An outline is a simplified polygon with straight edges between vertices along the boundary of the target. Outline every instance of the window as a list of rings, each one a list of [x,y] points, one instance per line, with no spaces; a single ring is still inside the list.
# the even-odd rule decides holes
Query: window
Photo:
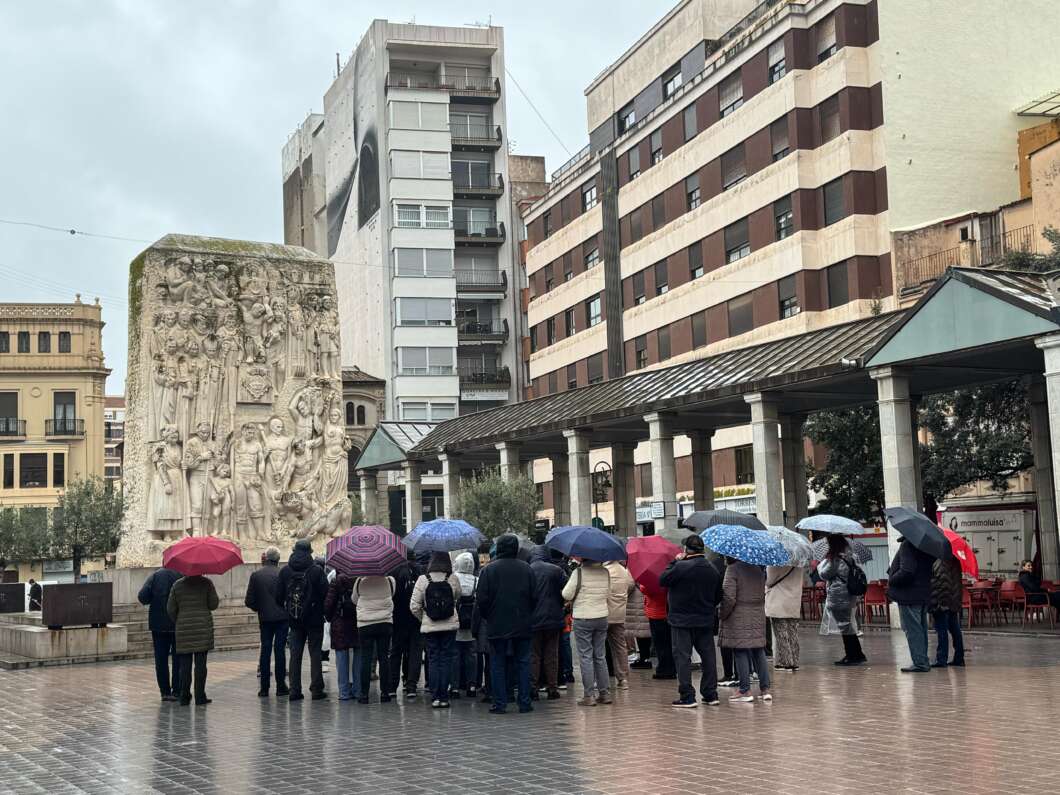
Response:
[[[551,211],[549,211],[544,213],[543,218],[543,233],[546,240],[553,233]]]
[[[600,383],[604,380],[603,357],[603,353],[599,353],[592,356],[587,360],[588,380],[588,384]]]
[[[15,458],[14,454],[5,454],[3,457],[3,489],[13,489],[15,481],[14,478],[14,462]]]
[[[451,299],[441,298],[398,298],[399,310],[399,325],[406,326],[449,326],[453,324],[453,307]]]
[[[723,189],[728,189],[746,177],[746,168],[743,143],[721,155],[721,165]]]
[[[816,27],[817,61],[820,63],[826,60],[837,51],[836,36],[836,24],[835,15],[832,14],[820,22]]]
[[[10,336],[8,331],[0,331],[0,353],[10,353]]]
[[[573,336],[576,332],[575,309],[571,308],[564,311],[564,325],[565,337]]]
[[[770,85],[782,78],[786,73],[786,64],[784,43],[782,39],[771,44],[768,49],[768,81]]]
[[[576,364],[569,364],[566,368],[567,389],[569,390],[577,388],[578,384],[577,373],[577,368]]]
[[[59,488],[65,486],[65,454],[61,452],[55,452],[52,456],[52,488]]]
[[[71,333],[67,331],[60,331],[58,337],[58,353],[71,353]]]
[[[44,331],[38,332],[38,343],[37,347],[38,353],[51,353],[51,336],[50,332]]]
[[[819,107],[821,135],[821,144],[826,143],[840,135],[840,124],[839,99],[837,94],[825,100]]]
[[[704,274],[704,270],[702,250],[702,241],[697,241],[688,247],[688,253],[690,273],[690,279],[693,280],[700,277]]]
[[[488,159],[464,159],[476,157],[473,155],[462,155],[460,159],[453,159],[452,164],[452,180],[455,187],[495,187],[498,186],[491,173],[492,165]]]
[[[727,308],[729,332],[730,338],[752,330],[754,326],[753,319],[753,295],[749,293],[743,296],[732,299],[727,302]]]
[[[639,207],[630,214],[630,233],[632,242],[638,241],[643,237],[642,218],[643,207]]]
[[[403,402],[401,406],[402,419],[406,421],[427,421],[428,417],[428,404],[425,402]]]
[[[597,246],[593,246],[584,256],[584,262],[586,270],[590,269],[599,263],[599,250]]]
[[[30,353],[30,335],[28,331],[18,331],[18,353]]]
[[[17,420],[19,416],[18,407],[19,392],[10,391],[12,392],[0,392],[0,436],[13,433],[17,430]]]
[[[453,252],[449,249],[396,248],[394,254],[397,275],[407,277],[453,277]]]
[[[550,263],[545,266],[545,288],[546,292],[553,290],[554,280],[554,268],[553,263]]]
[[[788,120],[786,116],[777,120],[770,125],[770,132],[772,151],[772,161],[775,162],[786,156],[789,152]]]
[[[47,488],[47,453],[22,453],[19,459],[19,468],[20,472],[19,483],[20,488]]]
[[[630,149],[628,155],[629,167],[629,179],[632,180],[639,176],[641,168],[640,159],[640,153],[639,148]]]
[[[647,339],[646,335],[640,335],[635,339],[634,344],[635,356],[634,365],[634,369],[641,369],[647,366],[648,362],[647,355]]]
[[[399,347],[400,371],[402,375],[452,375],[454,371],[454,352],[452,348],[438,347]]]
[[[682,76],[679,64],[663,75],[663,99],[668,99],[673,96],[682,83]]]
[[[585,302],[586,318],[586,323],[587,327],[592,327],[599,324],[602,320],[602,308],[600,295],[598,294]]]
[[[432,206],[397,204],[397,226],[408,228],[446,228],[450,227],[449,208],[445,206]]]
[[[778,282],[779,313],[781,318],[787,318],[796,315],[800,312],[796,292],[796,281],[794,275],[789,275]]]
[[[651,204],[652,224],[654,231],[660,228],[666,224],[664,197],[663,195],[658,195],[652,199]]]
[[[719,88],[719,108],[720,114],[723,118],[738,109],[743,103],[743,89],[741,75],[737,72],[722,82]]]
[[[430,413],[432,421],[438,421],[450,419],[456,416],[456,403],[430,403]]]
[[[495,138],[497,134],[491,127],[489,115],[485,113],[465,112],[458,112],[450,110],[449,119],[449,129],[453,137],[475,139],[488,139]]]
[[[699,348],[705,346],[707,342],[706,315],[703,311],[692,316],[692,336],[693,348]]]
[[[841,178],[828,183],[823,187],[824,207],[824,224],[827,226],[840,220],[845,216],[842,179]]]
[[[775,240],[779,241],[793,234],[794,227],[791,195],[774,202],[773,211],[775,219]]]
[[[690,211],[698,207],[701,203],[701,196],[700,189],[699,174],[697,173],[686,177],[685,181],[686,203],[687,210]]]
[[[426,228],[449,228],[451,225],[449,208],[445,206],[424,206]]]
[[[354,425],[356,421],[355,404],[351,402],[347,402],[345,406],[345,421],[347,425]]]
[[[750,254],[748,221],[744,218],[724,228],[724,241],[726,252],[726,263],[732,263]]]
[[[619,111],[618,118],[618,133],[621,134],[625,132],[636,123],[636,117],[635,110],[631,104]]]
[[[754,483],[753,447],[751,445],[735,448],[735,459],[736,481],[737,485],[744,485]]]
[[[538,349],[537,336],[537,327],[535,327],[530,329],[530,349],[531,353],[535,353]]]
[[[556,333],[555,318],[554,317],[546,319],[546,345],[553,345],[556,341]]]
[[[557,375],[556,371],[553,371],[548,374],[548,393],[553,394],[558,391],[557,382]]]
[[[562,265],[563,263],[564,281],[569,283],[573,278],[573,273],[572,258],[569,252],[563,256]]]
[[[651,463],[638,465],[638,472],[640,477],[641,491],[641,496],[646,497],[653,496],[653,491]]]
[[[683,121],[684,141],[687,142],[696,136],[698,132],[697,124],[696,109],[694,104],[685,108],[683,112]]]
[[[667,261],[663,260],[654,266],[655,288],[655,295],[659,296],[668,292],[668,268]]]
[[[76,393],[71,391],[62,391],[53,393],[53,417],[56,422],[56,431],[61,432],[65,429],[73,432],[74,421],[76,418]]]
[[[848,280],[848,262],[844,261],[826,268],[826,275],[828,298],[828,308],[833,308],[844,305],[849,301]]]
[[[392,176],[397,178],[450,179],[450,169],[449,154],[442,152],[432,152],[395,150],[391,154],[391,160]]]
[[[644,303],[646,299],[645,282],[644,271],[643,270],[634,274],[632,278],[633,292],[633,301],[634,305],[639,305]]]
[[[583,186],[581,191],[582,205],[582,210],[587,211],[596,206],[598,202],[597,195],[597,184],[593,181]]]
[[[655,165],[663,160],[662,135],[661,130],[657,130],[651,134],[650,139],[651,165]]]
[[[664,326],[658,329],[658,341],[659,357],[660,361],[665,361],[671,357],[671,352],[670,331],[669,326]]]
[[[447,129],[447,105],[442,103],[426,103],[403,101],[395,101],[391,103],[391,126],[400,129],[412,129],[443,130]]]

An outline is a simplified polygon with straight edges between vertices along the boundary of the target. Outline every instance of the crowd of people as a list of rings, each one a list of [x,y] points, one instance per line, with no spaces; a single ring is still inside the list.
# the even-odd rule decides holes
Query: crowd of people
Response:
[[[328,698],[321,655],[328,623],[338,699],[369,704],[375,682],[379,703],[392,702],[401,691],[407,702],[424,695],[435,709],[449,708],[452,699],[481,697],[499,715],[514,701],[520,713],[531,712],[536,699],[556,700],[574,681],[575,649],[581,684],[580,706],[612,705],[613,691],[629,689],[631,649],[638,650],[632,668],[654,668],[653,679],[677,681],[676,709],[720,704],[719,687],[732,688],[730,703],[750,703],[772,700],[772,675],[797,671],[801,662],[798,629],[806,580],[826,583],[820,634],[842,636],[843,653],[836,666],[857,666],[866,662],[856,617],[857,583],[865,579],[844,536],[827,535],[827,553],[814,571],[798,566],[758,566],[713,554],[694,533],[684,540],[682,550],[658,577],[659,590],[634,581],[623,563],[569,559],[544,546],[535,547],[524,561],[516,535],[499,536],[486,557],[472,551],[438,552],[410,559],[386,576],[351,577],[333,570],[313,554],[309,541],[299,541],[282,568],[278,549],[269,548],[248,583],[244,604],[257,614],[260,628],[259,697],[268,698],[274,681],[276,696],[303,700],[303,659],[309,651],[309,694],[314,701]],[[145,581],[138,600],[148,606],[161,700],[206,705],[207,655],[214,645],[212,612],[220,602],[210,579],[159,569]],[[914,674],[949,665],[964,666],[964,648],[960,628],[962,574],[955,560],[935,560],[904,540],[889,569],[889,597],[898,604],[913,664],[900,669]],[[928,612],[933,616],[938,640],[934,664],[928,658]],[[692,673],[697,659],[700,671],[697,701]],[[425,669],[426,690],[421,691],[421,672]],[[716,642],[723,670],[718,674]]]

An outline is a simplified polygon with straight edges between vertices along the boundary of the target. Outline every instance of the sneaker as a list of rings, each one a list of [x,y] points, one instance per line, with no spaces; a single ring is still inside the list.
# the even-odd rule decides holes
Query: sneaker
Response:
[[[439,702],[439,708],[443,709],[447,709],[450,708],[450,703],[448,700],[444,700]]]
[[[904,673],[924,673],[932,671],[930,666],[909,666],[907,667],[903,667],[899,670]]]
[[[762,701],[767,702],[772,702],[773,698],[772,694],[768,692],[761,694]]]
[[[729,698],[730,703],[752,703],[755,699],[753,695],[748,694],[744,695],[740,693]]]
[[[630,664],[630,669],[644,670],[648,670],[652,669],[653,665],[650,660],[639,660]]]
[[[932,669],[933,668],[943,668],[948,667],[948,663],[946,662],[936,662],[931,664]]]
[[[311,695],[312,700],[325,700],[328,696],[327,692],[318,692],[320,693],[315,693]]]
[[[613,699],[608,691],[604,691],[598,695],[597,700],[597,704],[613,704]]]
[[[616,689],[621,690],[629,690],[629,684],[627,679],[617,679]]]
[[[702,703],[709,706],[717,706],[720,704],[720,700],[716,697],[710,700],[705,698],[701,699]]]
[[[557,700],[561,698],[561,694],[556,690],[548,690],[547,700]]]
[[[294,702],[304,700],[304,695],[301,693],[291,693],[289,696],[289,701]]]
[[[417,696],[417,691],[413,690],[405,690],[405,699],[415,699]]]
[[[506,708],[501,708],[494,706],[489,709],[489,714],[501,715],[506,714]]]
[[[473,698],[477,695],[477,690],[475,686],[472,686],[467,689],[467,695],[469,698]]]
[[[739,684],[739,680],[735,679],[728,679],[717,683],[722,687],[737,687]]]
[[[289,692],[290,692],[288,688],[284,687],[285,688],[277,688],[276,693],[277,697],[285,697],[289,696]]]
[[[557,689],[560,690],[565,691],[568,689],[568,685],[565,681],[564,683],[559,684]]]
[[[451,690],[449,694],[450,699],[461,699],[461,692],[457,689],[455,690]]]
[[[954,666],[959,667],[965,667],[965,663],[963,659],[955,659],[948,664],[952,667]]]
[[[683,708],[687,709],[696,708],[697,704],[694,698],[684,699],[685,698],[680,698],[671,702],[671,706],[675,708]]]
[[[433,700],[431,704],[432,708],[439,708],[442,702],[440,700],[436,699],[434,700]]]
[[[577,705],[589,707],[597,705],[597,700],[593,697],[587,695],[577,701]]]
[[[265,698],[269,697],[269,691],[264,689],[258,691],[258,697]],[[162,696],[162,701],[175,700],[172,696]]]

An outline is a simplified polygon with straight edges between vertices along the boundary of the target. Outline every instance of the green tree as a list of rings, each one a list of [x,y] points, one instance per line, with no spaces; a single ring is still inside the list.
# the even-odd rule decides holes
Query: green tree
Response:
[[[0,510],[0,570],[9,563],[37,560],[47,557],[50,553],[47,508],[25,508],[19,509],[10,507]]]
[[[878,415],[875,406],[861,406],[850,409],[820,412],[810,415],[804,427],[804,433],[813,442],[824,447],[826,451],[824,466],[809,472],[809,487],[822,495],[817,507],[818,512],[837,514],[864,521],[881,516],[884,505],[881,446]]]
[[[84,558],[100,556],[115,551],[121,538],[124,507],[122,494],[97,477],[70,482],[60,497],[58,506],[53,513],[50,541],[52,554],[57,557],[72,557],[75,581],[80,581],[81,565]]]
[[[510,532],[528,535],[533,531],[539,500],[536,486],[530,478],[522,475],[506,481],[493,469],[477,473],[461,482],[460,495],[461,517],[491,538]]]

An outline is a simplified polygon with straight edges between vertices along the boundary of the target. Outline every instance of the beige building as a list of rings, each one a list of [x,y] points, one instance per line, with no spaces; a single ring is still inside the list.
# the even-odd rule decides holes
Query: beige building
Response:
[[[548,193],[527,211],[528,338],[524,347],[530,399],[643,370],[671,365],[884,312],[897,307],[891,233],[986,207],[996,207],[1019,200],[1017,135],[1043,120],[1020,110],[1054,88],[1055,78],[1034,55],[1051,51],[1060,8],[1044,0],[1022,3],[1020,15],[1000,15],[987,3],[846,0],[758,3],[751,0],[683,0],[586,88],[588,147],[554,173]],[[753,502],[749,428],[720,429],[713,437],[715,485],[735,489],[730,506]],[[677,438],[679,498],[686,503],[691,492],[690,444]],[[647,508],[652,493],[647,445],[637,450],[637,494]],[[541,462],[534,469],[548,502],[551,467]],[[607,451],[593,451],[591,464],[607,463]],[[985,52],[1012,54],[1004,58],[983,58]]]

